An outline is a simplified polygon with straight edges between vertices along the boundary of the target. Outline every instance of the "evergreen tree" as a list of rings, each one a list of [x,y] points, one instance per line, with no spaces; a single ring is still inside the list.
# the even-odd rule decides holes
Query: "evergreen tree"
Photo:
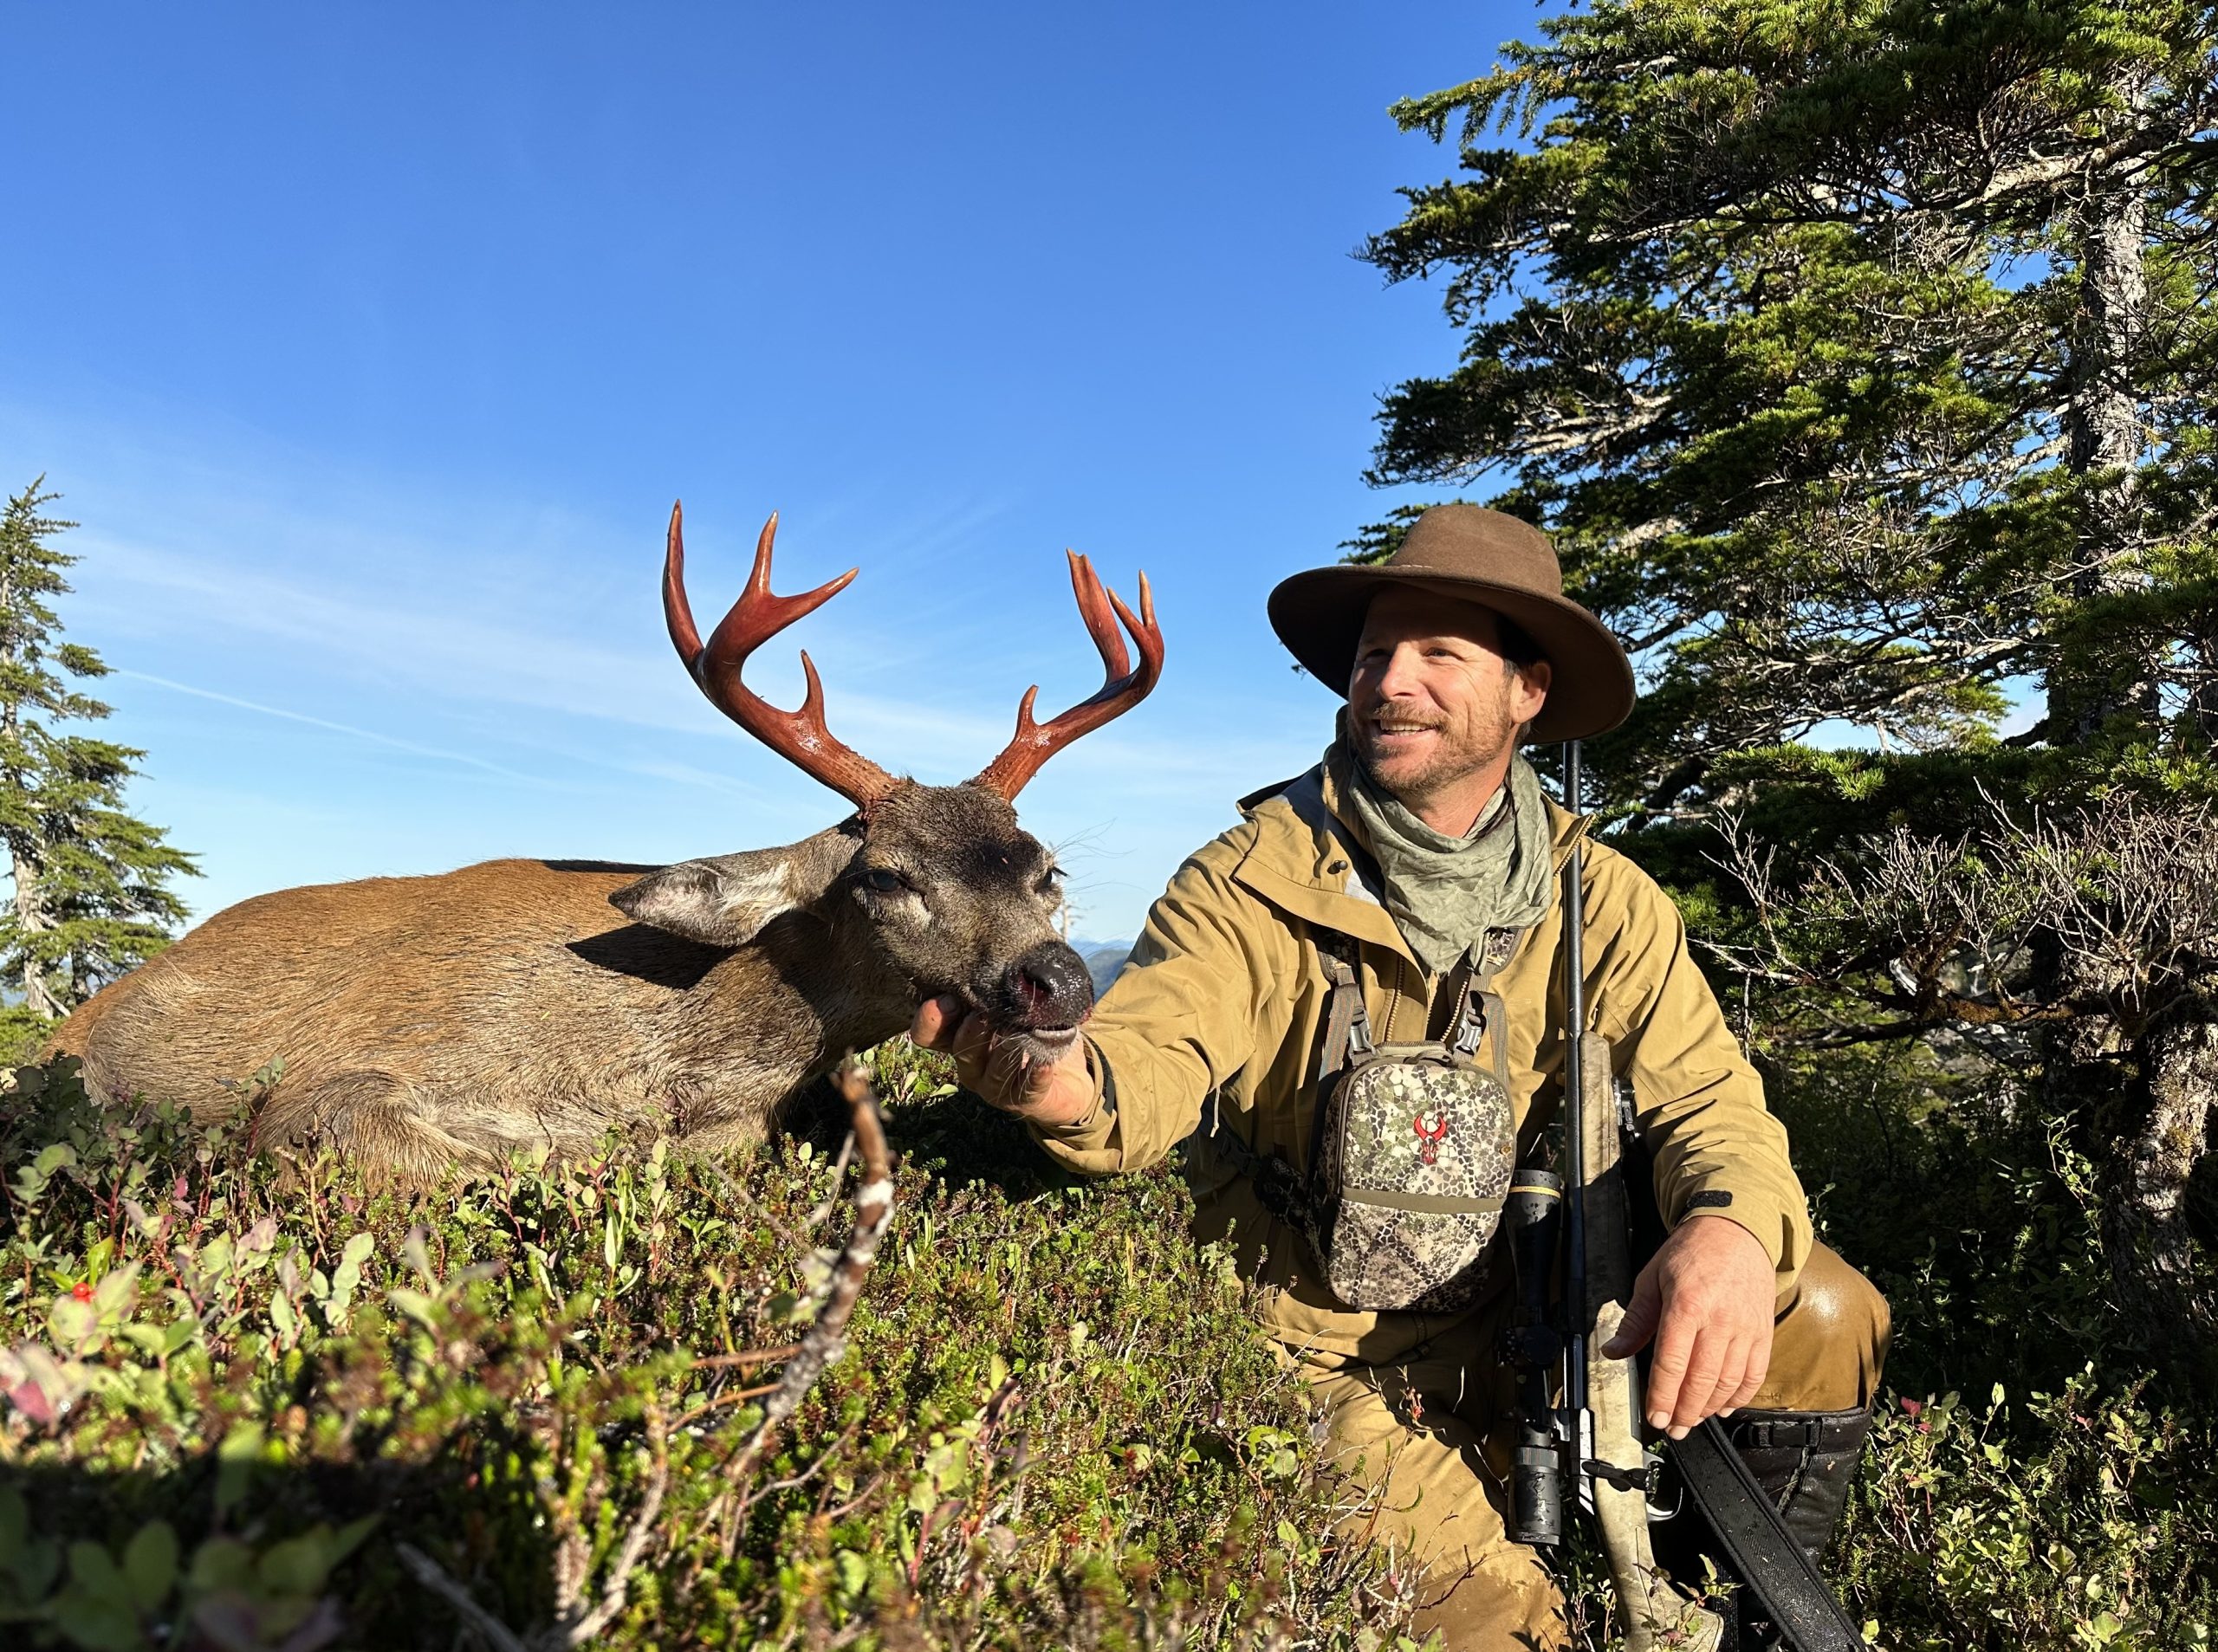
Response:
[[[74,525],[41,514],[57,496],[42,490],[42,477],[9,500],[0,521],[0,829],[10,857],[13,898],[0,916],[0,977],[18,998],[0,1032],[18,1051],[36,1043],[44,1025],[167,944],[170,930],[187,916],[170,882],[196,871],[190,858],[167,845],[163,832],[126,812],[121,794],[143,752],[82,735],[62,732],[60,725],[106,718],[110,707],[70,687],[70,679],[97,679],[108,669],[91,649],[62,640],[51,599],[69,590],[62,573],[76,560],[49,541]]]
[[[1804,1037],[1830,1042],[1975,1032],[1991,1051],[2033,1064],[2104,1171],[2108,1235],[2124,1299],[2147,1318],[2218,1329],[2205,1153],[2218,1111],[2218,921],[2189,869],[2211,864],[2218,731],[2218,23],[2205,8],[2162,1],[1992,0],[1938,8],[1895,0],[1605,0],[1545,27],[1489,75],[1397,107],[1404,127],[1460,139],[1461,176],[1406,192],[1407,215],[1367,249],[1391,279],[1445,273],[1447,312],[1466,336],[1461,365],[1387,397],[1373,479],[1492,483],[1495,500],[1554,533],[1573,588],[1628,638],[1645,679],[1641,710],[1594,755],[1622,839],[1686,889],[1732,821],[1742,964],[1799,994]],[[1847,723],[1871,731],[1872,749],[1819,748],[1809,736]],[[2002,714],[2030,696],[2041,716],[2027,733],[1999,738]],[[1358,541],[1375,552],[1397,535],[1405,512]],[[1813,984],[1852,994],[1811,1011]]]

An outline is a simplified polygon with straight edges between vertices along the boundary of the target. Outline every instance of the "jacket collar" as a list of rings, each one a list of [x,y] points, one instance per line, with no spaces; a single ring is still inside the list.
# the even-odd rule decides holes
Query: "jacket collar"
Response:
[[[1333,781],[1322,766],[1260,797],[1242,799],[1242,807],[1258,830],[1234,874],[1235,881],[1293,917],[1392,951],[1423,969],[1365,878],[1375,878],[1375,869],[1339,814]],[[1560,874],[1576,844],[1588,833],[1589,817],[1571,815],[1551,800],[1547,804],[1554,864]]]

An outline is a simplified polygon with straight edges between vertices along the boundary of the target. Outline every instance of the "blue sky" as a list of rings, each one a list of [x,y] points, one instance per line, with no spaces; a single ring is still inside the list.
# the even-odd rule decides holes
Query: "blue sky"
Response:
[[[10,492],[42,470],[80,528],[68,629],[109,659],[113,733],[150,754],[133,800],[206,870],[186,892],[201,914],[268,888],[528,854],[660,861],[793,839],[836,819],[841,803],[721,720],[688,683],[664,635],[656,588],[664,518],[683,496],[696,609],[712,616],[736,593],[762,519],[779,509],[781,590],[862,567],[850,590],[762,653],[749,681],[792,704],[804,645],[822,668],[834,731],[885,764],[943,783],[969,776],[1001,748],[1028,683],[1054,709],[1092,692],[1100,671],[1072,606],[1060,551],[1077,547],[1128,597],[1139,567],[1153,578],[1169,664],[1150,703],[1052,761],[1023,797],[1027,823],[1065,851],[1082,934],[1128,936],[1179,858],[1231,822],[1235,795],[1313,761],[1333,701],[1290,669],[1263,621],[1264,593],[1397,501],[1361,483],[1379,392],[1452,360],[1456,340],[1421,287],[1387,289],[1350,251],[1398,214],[1395,187],[1443,176],[1452,157],[1393,127],[1389,102],[1482,73],[1537,16],[1524,6],[1375,3],[1364,5],[18,7],[0,126],[19,203],[0,289],[0,456]]]

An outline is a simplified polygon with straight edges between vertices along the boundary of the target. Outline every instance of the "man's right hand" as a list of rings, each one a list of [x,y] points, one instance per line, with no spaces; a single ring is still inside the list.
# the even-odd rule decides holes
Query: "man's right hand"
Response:
[[[1095,1088],[1082,1040],[1074,1040],[1064,1055],[1052,1064],[1030,1061],[1021,1056],[1019,1040],[995,1040],[983,1014],[968,1010],[958,998],[942,996],[926,1000],[918,1008],[910,1035],[915,1044],[953,1055],[961,1083],[992,1105],[1034,1124],[1050,1126],[1074,1123],[1092,1110]]]

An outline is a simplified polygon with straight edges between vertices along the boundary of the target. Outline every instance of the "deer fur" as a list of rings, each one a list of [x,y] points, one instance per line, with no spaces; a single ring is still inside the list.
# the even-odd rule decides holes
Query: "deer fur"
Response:
[[[593,862],[501,860],[436,877],[376,879],[278,891],[226,909],[81,1007],[59,1028],[46,1053],[78,1056],[96,1095],[177,1102],[203,1118],[251,1112],[257,1143],[327,1143],[349,1160],[418,1182],[455,1165],[496,1167],[518,1150],[577,1153],[615,1130],[674,1135],[711,1148],[761,1137],[799,1089],[852,1052],[896,1034],[924,996],[952,996],[980,1014],[1008,1059],[1052,1059],[1068,1050],[1093,1001],[1086,967],[1054,929],[1060,897],[1052,855],[1018,826],[1012,800],[1050,755],[1137,704],[1158,680],[1164,645],[1144,573],[1137,615],[1071,553],[1073,593],[1106,671],[1103,688],[1043,725],[1033,718],[1035,689],[1022,696],[1015,737],[977,778],[957,787],[927,787],[891,774],[831,735],[815,668],[802,652],[807,695],[794,712],[769,706],[743,683],[743,666],[757,646],[838,594],[855,572],[790,597],[770,591],[775,515],[762,528],[748,586],[704,643],[684,591],[681,510],[672,509],[662,589],[669,635],[695,684],[736,722],[856,806],[854,815],[799,843],[651,869]],[[1118,629],[1120,621],[1138,647],[1135,665]],[[273,1083],[245,1085],[278,1062]]]
[[[328,1144],[345,1158],[418,1182],[454,1165],[488,1169],[520,1150],[579,1153],[614,1130],[674,1136],[710,1148],[760,1138],[795,1092],[845,1056],[901,1032],[923,995],[952,994],[1051,1054],[1091,1005],[1082,965],[1056,937],[1057,875],[1047,849],[1018,826],[1012,806],[983,789],[908,785],[868,813],[794,845],[651,869],[582,861],[498,860],[433,877],[376,879],[282,891],[226,909],[81,1007],[59,1029],[48,1053],[80,1055],[92,1091],[112,1100],[170,1099],[204,1118],[234,1117],[250,1105],[258,1143]],[[1010,1001],[1011,965],[1036,955],[1060,990],[1045,1007]],[[259,1094],[241,1081],[276,1057],[282,1074]]]

